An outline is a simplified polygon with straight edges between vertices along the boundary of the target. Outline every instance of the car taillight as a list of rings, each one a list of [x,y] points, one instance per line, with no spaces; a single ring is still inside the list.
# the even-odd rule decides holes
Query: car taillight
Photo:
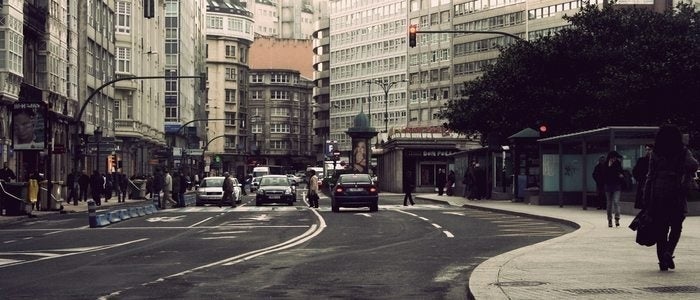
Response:
[[[335,188],[335,192],[338,193],[343,193],[344,191],[343,187],[339,186]]]
[[[372,193],[377,193],[378,191],[376,187],[373,186],[369,188],[369,192]]]

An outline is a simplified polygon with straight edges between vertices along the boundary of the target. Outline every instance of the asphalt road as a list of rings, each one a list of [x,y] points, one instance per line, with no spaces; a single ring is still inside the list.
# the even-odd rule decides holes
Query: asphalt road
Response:
[[[470,271],[485,259],[510,250],[558,236],[573,229],[561,224],[522,217],[468,209],[427,202],[418,202],[416,206],[403,207],[399,195],[381,197],[380,212],[369,213],[367,209],[341,209],[341,213],[331,213],[327,199],[322,199],[320,210],[308,209],[302,201],[291,207],[285,205],[257,207],[246,198],[246,204],[235,209],[212,206],[171,209],[97,229],[85,228],[85,214],[63,215],[44,220],[31,220],[0,229],[0,294],[9,299],[23,298],[42,299],[175,299],[283,298],[290,299],[465,299]]]

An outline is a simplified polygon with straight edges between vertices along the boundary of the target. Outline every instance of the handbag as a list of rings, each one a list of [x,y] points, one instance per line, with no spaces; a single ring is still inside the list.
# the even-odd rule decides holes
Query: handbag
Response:
[[[654,226],[652,218],[647,214],[645,210],[643,210],[638,213],[630,224],[629,228],[636,232],[636,236],[635,241],[640,245],[649,247],[656,244],[657,237],[656,230],[657,232],[656,226]]]

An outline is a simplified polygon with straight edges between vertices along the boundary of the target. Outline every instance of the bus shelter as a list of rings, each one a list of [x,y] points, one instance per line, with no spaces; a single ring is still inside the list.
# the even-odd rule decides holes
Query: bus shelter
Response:
[[[658,127],[615,126],[601,128],[540,139],[538,141],[541,160],[540,173],[540,180],[541,184],[538,196],[531,199],[530,203],[544,205],[582,205],[583,209],[595,205],[593,201],[596,194],[596,185],[591,174],[600,156],[606,156],[609,151],[615,150],[623,156],[622,165],[624,170],[631,173],[632,169],[638,158],[644,155],[644,145],[653,143]],[[637,183],[633,182],[632,186],[622,191],[621,196],[621,210],[626,213],[632,213]]]

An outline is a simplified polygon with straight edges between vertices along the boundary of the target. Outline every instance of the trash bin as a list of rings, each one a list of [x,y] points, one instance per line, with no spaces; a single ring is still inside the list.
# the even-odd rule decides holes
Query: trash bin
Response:
[[[129,186],[129,192],[130,190],[129,198],[132,199],[145,199],[146,197],[145,185],[146,181],[141,179],[134,179],[136,180],[131,180],[131,184]]]
[[[25,214],[26,209],[25,207],[26,203],[27,183],[25,182],[21,182],[17,183],[3,183],[2,185],[3,191],[0,191],[2,194],[0,201],[2,201],[2,209],[1,213],[7,216],[16,216]]]

